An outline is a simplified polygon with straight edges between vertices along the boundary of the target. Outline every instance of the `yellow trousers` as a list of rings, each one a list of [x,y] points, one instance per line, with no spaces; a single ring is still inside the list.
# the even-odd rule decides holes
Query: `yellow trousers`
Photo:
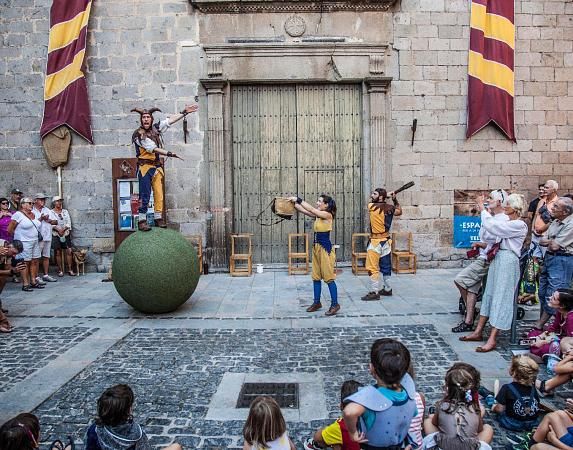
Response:
[[[312,252],[312,281],[318,281],[322,280],[328,283],[335,280],[336,276],[335,271],[335,261],[336,255],[334,249],[329,253],[319,244],[314,244]]]

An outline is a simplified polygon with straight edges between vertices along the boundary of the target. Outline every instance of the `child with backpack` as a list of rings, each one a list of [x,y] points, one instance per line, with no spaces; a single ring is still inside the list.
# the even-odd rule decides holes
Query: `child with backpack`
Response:
[[[496,403],[492,406],[492,411],[498,414],[498,420],[501,426],[507,429],[518,432],[523,431],[529,431],[539,423],[540,417],[540,403],[539,396],[535,387],[535,383],[539,369],[538,364],[531,358],[525,355],[513,356],[509,370],[509,374],[513,377],[513,381],[502,386],[496,397]]]
[[[324,449],[330,446],[334,450],[360,450],[360,445],[351,439],[346,428],[343,418],[336,419],[336,421],[324,428],[317,430],[312,438],[308,438],[304,443],[304,450],[311,450]],[[364,385],[354,380],[346,380],[341,387],[341,399],[340,408],[342,412],[349,403],[346,399],[351,395],[357,392]]]
[[[369,371],[377,383],[366,387],[345,399],[350,402],[344,409],[343,414],[345,424],[349,434],[354,441],[361,443],[361,448],[365,450],[375,450],[379,448],[390,450],[398,450],[408,443],[408,433],[412,418],[416,415],[417,407],[414,399],[416,394],[414,382],[407,372],[411,362],[410,352],[401,342],[389,338],[375,340],[371,348]]]
[[[422,449],[428,450],[438,448],[442,450],[492,450],[489,444],[493,438],[493,431],[492,427],[483,423],[483,415],[485,411],[480,407],[478,390],[480,383],[480,375],[478,370],[466,363],[455,363],[447,372],[445,378],[445,390],[444,397],[436,403],[435,408],[436,412],[423,422],[426,435],[423,441]]]
[[[105,390],[98,400],[97,405],[98,414],[95,422],[87,430],[85,442],[85,450],[104,450],[108,449],[121,450],[151,450],[151,446],[145,433],[140,424],[134,421],[132,416],[134,400],[134,394],[131,388],[125,384],[119,384]],[[181,446],[175,443],[164,448],[164,450],[182,450]]]

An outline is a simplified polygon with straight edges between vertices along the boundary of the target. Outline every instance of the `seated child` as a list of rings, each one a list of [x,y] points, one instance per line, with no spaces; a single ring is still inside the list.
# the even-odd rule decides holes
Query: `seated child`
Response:
[[[424,419],[425,410],[425,406],[426,402],[424,394],[420,392],[416,392],[415,399],[417,410],[416,416],[412,419],[408,435],[411,443],[414,444],[412,448],[419,448],[422,446],[423,438],[423,427],[422,427]],[[411,364],[408,370],[408,374],[414,379],[415,375],[413,364]]]
[[[97,403],[97,416],[94,423],[87,430],[85,442],[85,450],[125,449],[136,450],[150,450],[151,446],[145,433],[140,425],[134,421],[132,416],[134,399],[134,393],[128,385],[120,384],[104,390]],[[182,450],[181,446],[175,443],[165,447],[165,450]]]
[[[555,337],[559,339],[573,336],[573,291],[566,289],[558,289],[553,294],[548,301],[548,305],[556,310],[554,320],[546,327],[545,331],[534,329],[528,333],[528,338],[536,338],[536,342],[531,345],[530,352],[538,357],[542,357],[549,352],[551,342]]]
[[[573,399],[567,399],[566,410],[562,410],[550,413],[545,416],[536,430],[532,437],[530,444],[536,444],[531,447],[532,450],[567,449],[573,449]],[[544,443],[546,440],[550,445]]]
[[[433,449],[437,447],[442,450],[491,450],[489,444],[494,436],[492,427],[483,423],[483,415],[485,411],[480,407],[478,390],[480,383],[480,375],[478,370],[466,363],[456,363],[447,372],[445,378],[445,391],[443,399],[436,403],[436,412],[424,421],[424,429],[426,436],[423,441],[422,449]]]
[[[560,345],[561,351],[563,355],[563,359],[557,363],[554,367],[555,376],[548,380],[536,380],[536,387],[542,396],[548,396],[553,395],[553,390],[558,387],[570,381],[573,377],[573,337],[566,337],[561,340]]]
[[[243,433],[244,441],[243,450],[295,450],[295,447],[288,435],[285,421],[279,406],[273,398],[266,396],[258,396],[251,404],[247,420],[243,428]]]
[[[537,363],[531,358],[525,355],[514,356],[509,369],[509,373],[514,380],[510,383],[502,386],[496,397],[496,404],[493,405],[492,411],[498,414],[498,419],[501,426],[512,431],[529,431],[539,423],[540,417],[540,402],[538,394],[534,384],[539,370]]]
[[[0,428],[0,450],[34,450],[39,448],[40,434],[40,425],[38,419],[35,415],[28,413],[22,413],[4,423]]]
[[[411,362],[410,351],[401,343],[393,339],[383,338],[375,341],[371,348],[371,361],[369,367],[370,373],[376,381],[376,385],[364,387],[346,399],[349,403],[343,410],[344,421],[350,437],[356,442],[362,442],[361,448],[367,450],[382,447],[390,449],[401,449],[406,440],[412,418],[416,415],[417,407],[414,399],[416,394],[414,383],[411,377],[407,372]]]
[[[360,445],[351,439],[345,426],[343,418],[336,419],[336,421],[324,428],[317,430],[312,438],[308,438],[304,443],[305,450],[313,450],[331,447],[335,450],[360,450]],[[357,392],[364,385],[354,380],[346,380],[341,387],[341,399],[340,408],[342,412],[348,403],[345,399],[349,396]]]

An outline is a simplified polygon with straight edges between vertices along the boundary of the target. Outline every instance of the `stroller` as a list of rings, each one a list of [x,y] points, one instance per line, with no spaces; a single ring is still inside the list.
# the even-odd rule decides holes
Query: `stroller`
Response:
[[[529,261],[532,256],[533,250],[528,248],[523,250],[519,259],[520,269],[520,275],[518,285],[519,286],[525,289],[530,289],[529,283],[524,283],[524,275]],[[481,302],[487,282],[487,273],[482,280],[482,284],[477,295],[475,312],[476,316],[479,315],[479,307],[477,304]],[[461,315],[465,317],[466,311],[466,305],[461,295],[458,302],[458,308]],[[517,305],[517,320],[521,320],[525,315],[525,309],[521,306]]]

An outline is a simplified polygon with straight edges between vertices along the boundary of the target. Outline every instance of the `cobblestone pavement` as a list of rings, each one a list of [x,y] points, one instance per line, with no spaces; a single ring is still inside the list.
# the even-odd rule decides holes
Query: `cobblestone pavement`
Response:
[[[17,383],[25,379],[93,333],[92,329],[68,327],[62,328],[36,327],[38,328],[22,327],[4,337],[0,342],[0,347],[2,352],[0,369],[0,392],[4,392]]]
[[[228,422],[208,421],[205,417],[209,403],[225,372],[253,373],[293,373],[300,372],[316,374],[316,387],[321,390],[323,384],[329,417],[333,419],[339,416],[339,388],[345,379],[354,379],[368,384],[369,347],[374,340],[381,337],[396,337],[408,346],[414,357],[418,385],[432,402],[438,399],[445,370],[458,358],[431,325],[401,325],[397,326],[350,328],[267,330],[158,330],[136,329],[37,409],[37,414],[43,418],[44,432],[49,438],[71,434],[81,440],[87,422],[94,415],[96,402],[102,387],[125,381],[136,388],[136,417],[144,423],[153,443],[166,443],[172,439],[192,447],[210,448],[215,447],[232,448],[242,446],[241,433],[243,422],[235,421]],[[293,440],[300,443],[303,438],[310,436],[314,428],[328,424],[328,419],[309,423],[291,423],[289,427]],[[66,411],[65,418],[62,424],[62,411]]]
[[[177,440],[187,448],[237,448],[242,445],[241,432],[244,420],[207,419],[208,410],[225,374],[313,374],[317,375],[316,393],[324,398],[326,410],[318,421],[288,420],[289,430],[299,449],[303,438],[338,415],[339,386],[347,377],[368,383],[367,367],[369,347],[374,339],[384,336],[398,337],[407,344],[414,356],[418,387],[427,395],[429,405],[439,398],[445,370],[457,359],[473,363],[481,371],[484,384],[491,389],[495,378],[508,382],[507,368],[510,356],[505,336],[499,352],[477,355],[474,343],[463,343],[450,330],[460,319],[457,309],[458,294],[451,281],[457,270],[420,270],[417,275],[392,276],[394,295],[379,302],[362,302],[359,297],[367,291],[368,277],[354,277],[347,268],[338,277],[341,312],[331,319],[323,315],[329,301],[327,288],[323,294],[323,311],[307,314],[304,307],[310,303],[312,286],[308,276],[289,276],[284,272],[267,272],[248,278],[232,278],[225,274],[202,276],[198,288],[189,301],[176,312],[158,316],[147,316],[133,310],[118,298],[112,283],[101,283],[102,274],[92,274],[76,278],[66,277],[38,292],[23,295],[18,286],[10,284],[1,297],[17,330],[12,334],[0,336],[0,422],[23,410],[33,410],[40,416],[45,440],[72,435],[80,445],[87,425],[94,416],[97,398],[105,388],[115,383],[128,382],[137,395],[135,415],[143,423],[154,444],[159,445]],[[502,448],[506,442],[504,433],[497,428],[494,448]],[[537,312],[529,311],[525,319],[532,319]]]

